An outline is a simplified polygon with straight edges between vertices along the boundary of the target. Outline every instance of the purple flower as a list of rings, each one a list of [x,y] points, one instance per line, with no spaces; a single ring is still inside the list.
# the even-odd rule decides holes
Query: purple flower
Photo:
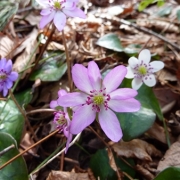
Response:
[[[122,66],[118,66],[113,69],[107,74],[103,80],[101,76],[100,71],[97,65],[94,61],[88,62],[88,68],[85,68],[83,65],[79,64],[74,65],[72,69],[72,74],[73,80],[76,86],[81,92],[69,93],[65,95],[58,99],[58,104],[65,107],[75,107],[75,111],[72,120],[70,128],[70,132],[73,134],[77,134],[94,121],[97,116],[102,129],[105,133],[111,140],[115,142],[119,141],[122,137],[122,131],[118,119],[113,111],[118,112],[134,112],[140,110],[140,103],[133,97],[137,95],[137,91],[129,88],[125,88],[117,89],[120,84],[124,78],[127,72],[126,67]]]
[[[129,79],[134,78],[132,81],[132,88],[138,90],[144,82],[147,86],[152,87],[156,84],[156,79],[154,75],[154,73],[160,70],[164,67],[164,63],[160,61],[156,61],[150,62],[151,56],[150,51],[147,49],[145,49],[140,52],[138,59],[135,57],[131,57],[128,61],[129,64],[127,68],[128,71],[125,77]]]
[[[3,91],[3,95],[5,98],[6,94],[7,96],[8,90],[9,89],[13,86],[13,81],[16,81],[18,77],[18,73],[13,71],[12,70],[12,61],[10,60],[6,60],[6,58],[2,58],[0,61],[0,92]]]
[[[55,109],[58,111],[54,112],[54,120],[53,120],[56,125],[56,126],[60,131],[60,132],[64,131],[63,132],[67,139],[66,146],[66,148],[65,153],[66,153],[69,147],[69,143],[71,142],[72,138],[72,134],[70,133],[70,129],[71,119],[70,121],[69,116],[67,112],[67,108],[64,108],[64,111],[60,110],[59,104],[58,103],[58,99],[65,95],[66,94],[68,93],[64,90],[59,90],[58,93],[59,98],[56,100],[51,101],[50,104],[50,108]]]
[[[64,27],[66,23],[66,16],[69,17],[73,17],[86,18],[86,16],[82,10],[76,7],[79,0],[35,0],[46,9],[44,9],[41,12],[42,18],[40,22],[40,28],[44,28],[47,24],[53,20],[54,23],[56,27],[59,31],[63,30]]]

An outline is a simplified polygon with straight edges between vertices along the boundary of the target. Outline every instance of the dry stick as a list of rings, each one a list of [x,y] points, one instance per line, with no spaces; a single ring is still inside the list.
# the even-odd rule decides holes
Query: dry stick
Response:
[[[9,90],[10,97],[11,97],[14,102],[21,113],[24,118],[26,123],[27,123],[27,125],[33,136],[36,141],[38,141],[38,139],[32,127],[31,128],[31,124],[30,124],[28,119],[27,118],[26,114],[25,113],[15,98],[11,90]]]
[[[168,44],[169,44],[177,50],[180,51],[180,47],[176,44],[171,42],[166,38],[159,34],[154,32],[154,31],[148,29],[143,27],[140,27],[134,23],[132,23],[123,19],[115,18],[112,19],[121,23],[135,28],[146,33],[154,36],[160,39]]]
[[[67,65],[68,79],[69,83],[70,93],[72,90],[72,84],[71,69],[71,62],[69,56],[68,49],[66,43],[65,35],[63,30],[62,29],[62,33],[63,43],[65,48],[66,58]]]
[[[107,146],[107,147],[111,152],[113,155],[111,148],[103,139],[90,125],[89,128],[102,142]],[[118,176],[118,180],[121,180],[121,177],[118,170],[116,163],[115,163],[117,176]],[[114,160],[114,155],[113,158]],[[113,161],[115,162],[115,160]]]
[[[1,151],[0,152],[0,156],[1,156],[7,152],[11,149],[15,148],[15,145],[13,144],[3,150]]]
[[[0,170],[9,164],[22,155],[28,151],[36,146],[44,141],[58,132],[59,132],[59,129],[57,129],[57,130],[53,132],[44,138],[34,144],[25,150],[14,157],[5,163],[4,165],[0,166]]]

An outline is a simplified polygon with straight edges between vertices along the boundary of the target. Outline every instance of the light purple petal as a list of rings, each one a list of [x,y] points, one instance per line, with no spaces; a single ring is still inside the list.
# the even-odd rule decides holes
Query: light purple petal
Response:
[[[85,105],[83,106],[76,111],[75,112],[73,115],[73,116],[70,128],[70,133],[75,134],[77,134],[81,132],[82,131],[94,121],[96,116],[96,112],[92,110],[92,106],[90,105]]]
[[[57,102],[57,100],[54,100],[50,102],[50,108],[53,109],[54,109],[58,106],[59,106]]]
[[[7,62],[6,58],[2,58],[0,61],[0,69],[4,69],[5,66]]]
[[[5,97],[8,93],[8,89],[5,87],[3,87],[3,96]]]
[[[152,71],[152,72],[156,72],[164,68],[164,63],[160,61],[154,61],[150,63],[151,67],[153,68]]]
[[[69,17],[78,17],[84,19],[86,18],[86,15],[85,14],[81,9],[77,8],[75,9],[71,11],[72,10],[63,9],[63,12]]]
[[[18,77],[18,73],[14,71],[13,72],[12,71],[10,75],[8,75],[8,80],[15,81],[16,81]]]
[[[147,64],[150,62],[151,56],[150,51],[147,49],[145,49],[141,51],[138,57],[139,61],[141,62],[142,61]]]
[[[6,89],[10,89],[13,85],[12,81],[8,81],[8,79],[5,83],[5,86],[8,88]]]
[[[74,92],[72,93],[68,93],[65,95],[59,98],[58,97],[57,103],[58,101],[59,106],[66,107],[71,107],[83,104],[86,102],[87,96],[85,93],[78,92]]]
[[[4,68],[4,70],[8,73],[10,73],[12,70],[12,61],[10,60],[8,60]]]
[[[130,58],[129,58],[128,62],[130,67],[132,68],[136,67],[139,63],[139,61],[136,57],[132,57]]]
[[[43,16],[46,16],[52,13],[52,8],[46,8],[48,9],[44,9],[39,13]]]
[[[58,96],[60,97],[67,94],[67,91],[63,89],[62,89],[58,91]]]
[[[48,1],[50,0],[36,0],[39,4],[45,8],[49,6],[49,2]]]
[[[65,155],[67,153],[69,146],[70,143],[72,139],[73,136],[70,132],[67,138],[66,146]]]
[[[118,66],[112,69],[105,77],[103,81],[103,84],[106,89],[106,93],[109,93],[116,89],[117,89],[117,86],[118,88],[124,78],[127,72],[127,71],[126,67],[121,65],[122,66]]]
[[[65,14],[60,11],[57,11],[54,17],[54,23],[56,27],[59,31],[62,31],[66,24],[66,18]]]
[[[92,88],[91,83],[89,79],[87,67],[86,69],[83,65],[79,64],[75,64],[72,68],[72,76],[75,86],[80,90],[87,93],[88,95],[92,89],[93,91],[93,86]]]
[[[123,136],[119,121],[118,120],[114,112],[112,112],[109,108],[108,110],[102,109],[104,110],[100,111],[98,118],[99,116],[99,122],[102,129],[109,139],[110,139],[115,142],[118,142],[122,137]]]
[[[76,7],[76,2],[74,1],[65,1],[63,4],[63,10],[66,9],[71,11],[75,9]]]
[[[151,75],[146,78],[145,76],[143,79],[143,81],[147,86],[152,87],[156,84],[156,79],[154,75],[152,73]]]
[[[129,66],[127,66],[127,73],[125,77],[129,79],[134,78],[134,74],[133,69]]]
[[[139,110],[141,105],[140,102],[133,98],[129,98],[131,99],[121,100],[110,100],[108,103],[109,106],[113,111],[118,112],[135,112]]]
[[[92,61],[88,63],[88,73],[89,79],[93,88],[93,89],[100,90],[101,86],[102,77],[101,76],[100,71],[97,65],[94,61]]]
[[[132,88],[136,90],[138,90],[141,86],[143,83],[142,79],[138,78],[134,78],[132,81]]]
[[[55,15],[55,11],[52,12],[52,13],[46,16],[42,16],[42,18],[41,18],[39,27],[42,29],[50,22],[52,21]]]
[[[120,99],[118,100],[132,98],[136,96],[137,95],[137,91],[133,89],[129,88],[120,88],[122,89],[118,89],[110,93],[110,98],[113,99]]]

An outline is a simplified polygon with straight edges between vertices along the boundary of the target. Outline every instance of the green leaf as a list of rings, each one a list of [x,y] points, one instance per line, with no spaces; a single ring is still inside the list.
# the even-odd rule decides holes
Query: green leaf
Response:
[[[180,180],[180,168],[176,167],[170,167],[166,169],[159,173],[155,179],[153,180]]]
[[[177,13],[177,18],[179,22],[180,20],[180,10],[178,10]]]
[[[142,11],[148,6],[154,2],[154,0],[142,0],[139,5],[138,8],[139,11]]]
[[[172,10],[172,6],[167,6],[163,8],[158,12],[159,17],[160,16],[161,17],[166,16],[170,14]]]
[[[0,31],[2,31],[6,25],[7,25],[9,21],[17,11],[18,9],[18,3],[14,3],[8,2],[7,0],[5,1],[0,1]]]
[[[159,7],[163,6],[165,4],[165,0],[158,0],[157,4],[158,6]]]
[[[102,150],[98,150],[91,158],[90,162],[90,166],[93,172],[96,177],[96,178],[100,177],[100,179],[105,180],[103,179],[112,180],[117,179],[116,172],[111,168],[109,164],[109,160],[107,152],[105,149],[100,149]],[[116,158],[115,157],[116,165],[121,168],[120,169],[128,174],[132,177],[134,177],[135,173],[135,170],[130,167],[125,163],[121,160]],[[126,159],[127,162],[133,166],[134,166],[134,161],[131,159]],[[125,176],[124,180],[128,180]]]
[[[115,34],[109,33],[111,34],[107,34],[102,37],[98,40],[96,44],[102,47],[115,51],[120,52],[124,51],[124,50],[121,44],[120,40],[116,34]]]
[[[65,73],[67,69],[67,65],[66,63],[62,64],[59,65],[57,61],[55,60],[49,59],[51,60],[46,61],[39,70],[35,71],[30,77],[30,80],[34,80],[33,81],[39,78],[40,79],[43,81],[56,81],[60,80],[60,79]]]
[[[123,133],[123,140],[125,141],[129,141],[133,139],[138,137],[148,130],[153,124],[155,120],[156,116],[154,112],[152,110],[145,108],[141,107],[141,108],[138,112],[132,113],[116,113],[118,118],[120,122]]]
[[[0,171],[0,180],[28,180],[28,174],[26,165],[24,160],[22,156],[16,159],[11,163],[2,169]],[[20,154],[19,153],[15,139],[10,135],[6,133],[1,133],[0,131],[0,152],[6,148],[12,145],[13,143],[15,146],[15,148],[11,149],[2,155],[0,155],[0,166],[1,166],[9,160],[18,154]]]
[[[13,136],[19,145],[23,131],[24,125],[24,119],[22,115],[19,111],[17,107],[16,106],[13,101],[9,100],[7,103],[7,105],[5,101],[0,101],[0,132],[4,132],[8,133]],[[5,105],[5,109],[4,107]]]
[[[14,95],[16,99],[21,107],[23,106],[23,107],[27,105],[31,102],[33,95],[32,94],[32,90],[30,89],[26,89],[28,90],[25,90],[21,92]]]

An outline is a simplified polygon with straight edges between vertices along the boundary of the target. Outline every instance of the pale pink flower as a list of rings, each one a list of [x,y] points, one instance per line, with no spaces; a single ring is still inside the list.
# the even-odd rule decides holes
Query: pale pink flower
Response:
[[[140,103],[133,98],[137,95],[137,91],[129,88],[125,88],[117,89],[124,78],[127,72],[126,67],[122,66],[118,66],[112,69],[103,80],[96,62],[92,61],[88,63],[88,68],[86,68],[80,64],[75,64],[72,69],[72,75],[74,83],[81,92],[77,92],[69,93],[65,95],[58,99],[58,104],[65,107],[74,107],[75,111],[72,120],[70,128],[70,132],[73,134],[77,134],[91,124],[97,116],[99,122],[102,129],[109,138],[113,141],[118,142],[122,137],[122,132],[119,121],[116,115],[113,111],[118,112],[134,112],[140,110]]]
[[[164,63],[160,61],[154,61],[150,62],[151,56],[150,51],[147,49],[145,49],[140,52],[138,59],[135,57],[131,57],[128,61],[129,64],[127,68],[128,71],[125,77],[130,79],[133,78],[134,78],[132,81],[132,88],[138,90],[144,82],[147,86],[152,87],[156,84],[156,79],[154,73],[160,70],[164,67]]]
[[[42,17],[40,23],[40,27],[41,29],[45,27],[47,24],[53,20],[54,23],[56,27],[59,31],[62,31],[66,23],[66,16],[69,17],[73,17],[86,18],[86,16],[84,12],[81,9],[77,8],[77,4],[79,0],[35,0],[46,9],[44,9],[41,12]]]
[[[59,90],[58,93],[58,98],[57,100],[54,100],[50,102],[50,108],[54,109],[57,111],[55,112],[54,113],[54,120],[53,120],[56,125],[56,126],[59,130],[60,132],[64,131],[63,132],[67,139],[66,146],[66,148],[65,153],[66,153],[69,147],[69,143],[71,142],[72,138],[73,135],[70,132],[70,127],[71,121],[68,114],[67,109],[68,108],[64,108],[64,110],[62,110],[60,109],[60,105],[58,103],[58,99],[60,98],[64,95],[68,93],[64,90]]]

